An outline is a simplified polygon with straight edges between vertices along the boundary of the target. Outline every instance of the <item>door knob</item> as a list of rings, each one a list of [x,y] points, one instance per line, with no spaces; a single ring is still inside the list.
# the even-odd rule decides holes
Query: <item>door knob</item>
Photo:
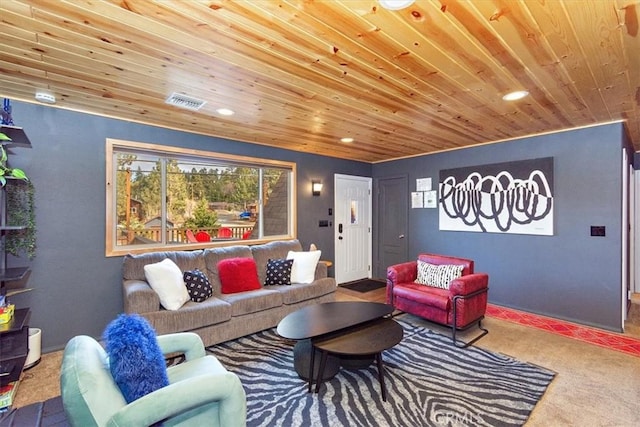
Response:
[[[405,235],[404,234],[400,234],[399,237],[399,239],[401,239],[405,238]]]

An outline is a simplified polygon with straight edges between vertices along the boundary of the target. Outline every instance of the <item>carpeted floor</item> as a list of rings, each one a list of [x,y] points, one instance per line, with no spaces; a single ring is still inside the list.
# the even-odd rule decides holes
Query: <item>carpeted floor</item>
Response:
[[[409,425],[416,426],[461,425],[522,426],[556,374],[549,370],[476,347],[460,349],[452,345],[450,338],[403,319],[405,315],[396,317],[403,326],[405,335],[401,343],[384,353],[385,379],[388,393],[387,402],[382,402],[375,364],[363,369],[341,369],[337,375],[323,384],[319,395],[307,393],[307,383],[300,379],[293,369],[293,343],[279,337],[273,329],[214,346],[210,350],[229,370],[238,374],[247,393],[247,426],[282,426],[286,425],[325,426],[388,426]],[[61,408],[60,397],[22,408],[0,422],[1,426],[19,427],[28,425],[68,427]]]
[[[363,279],[352,282],[345,283],[338,285],[341,287],[355,291],[364,293],[381,288],[386,287],[386,282],[373,279]]]
[[[519,359],[551,368],[558,374],[527,422],[527,427],[593,425],[640,426],[640,414],[637,410],[637,397],[639,392],[637,354],[620,350],[603,343],[602,338],[597,342],[583,338],[596,336],[591,328],[497,306],[489,305],[485,324],[492,332],[475,346],[514,356]],[[24,373],[18,393],[16,407],[22,411],[32,404],[50,399],[48,405],[55,409],[59,394],[59,376],[62,351],[44,354],[41,363]],[[625,335],[596,330],[609,336],[612,344],[621,339],[640,345],[640,328],[634,324],[626,324]],[[363,300],[381,295],[379,301],[384,301],[383,289],[357,297],[355,292],[338,293],[339,300]],[[28,426],[57,425],[44,423],[20,424],[6,424],[4,419],[0,426]],[[567,334],[566,324],[574,331]],[[427,327],[434,326],[424,321]]]
[[[281,339],[273,329],[212,347],[211,351],[229,370],[238,374],[247,394],[247,423],[248,427],[289,425],[322,426],[402,426],[473,425],[522,426],[556,374],[551,371],[475,347],[460,349],[453,345],[451,339],[424,327],[400,320],[405,330],[405,337],[397,346],[384,352],[385,378],[388,393],[387,402],[382,402],[375,364],[363,369],[341,369],[334,378],[323,383],[319,395],[307,392],[307,383],[298,377],[293,368],[293,343]]]

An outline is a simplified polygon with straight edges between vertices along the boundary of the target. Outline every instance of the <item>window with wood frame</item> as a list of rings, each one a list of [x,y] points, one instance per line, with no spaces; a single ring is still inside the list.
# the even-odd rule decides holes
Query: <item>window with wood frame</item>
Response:
[[[113,256],[162,250],[183,250],[235,244],[248,244],[295,237],[295,199],[294,195],[295,163],[246,157],[144,143],[107,139],[106,146],[107,171],[106,206],[106,256]]]

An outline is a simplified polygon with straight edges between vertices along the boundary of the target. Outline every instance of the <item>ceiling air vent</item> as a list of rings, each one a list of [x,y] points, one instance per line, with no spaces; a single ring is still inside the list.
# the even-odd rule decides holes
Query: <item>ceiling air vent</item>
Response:
[[[206,101],[205,101],[185,95],[173,92],[165,101],[165,103],[181,108],[196,111],[206,104]]]

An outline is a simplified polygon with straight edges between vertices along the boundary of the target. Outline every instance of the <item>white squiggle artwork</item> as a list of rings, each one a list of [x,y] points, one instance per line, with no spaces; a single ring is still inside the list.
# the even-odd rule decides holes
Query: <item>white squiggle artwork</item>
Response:
[[[547,175],[552,175],[553,165],[552,158],[530,161],[514,162],[498,166],[514,166],[520,174],[516,177],[514,172],[503,170],[492,174],[485,173],[498,165],[490,165],[476,168],[485,170],[484,174],[467,168],[452,171],[457,172],[448,175],[446,170],[441,172],[439,188],[439,218],[441,230],[528,234],[545,235],[553,235],[553,192]],[[542,161],[546,163],[544,169],[530,168]]]

